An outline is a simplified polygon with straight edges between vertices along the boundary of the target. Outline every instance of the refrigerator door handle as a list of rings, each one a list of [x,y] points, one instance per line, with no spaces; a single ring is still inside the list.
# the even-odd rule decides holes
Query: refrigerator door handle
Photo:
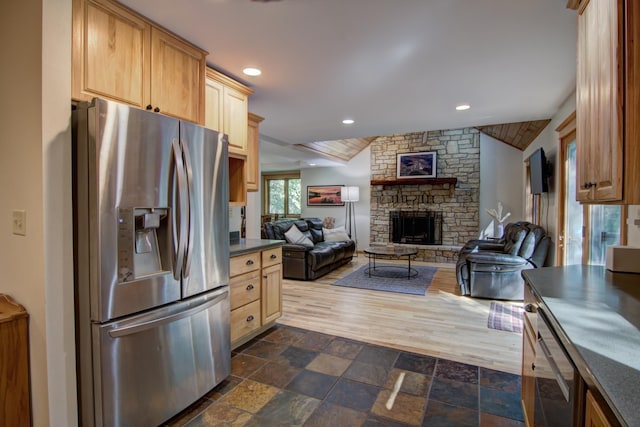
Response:
[[[193,171],[191,159],[189,151],[184,141],[181,141],[181,146],[184,156],[184,158],[187,182],[187,194],[189,214],[188,219],[188,229],[186,254],[186,258],[183,276],[188,277],[189,276],[193,250],[194,225],[193,210],[191,204],[192,203],[191,198],[194,193],[193,184]]]
[[[174,279],[180,280],[183,272],[185,249],[185,236],[187,232],[187,224],[183,217],[186,210],[185,205],[188,203],[186,191],[186,179],[182,153],[178,140],[174,139],[172,145],[176,172],[178,183],[178,205],[177,212],[173,212],[173,233],[175,253],[174,254]],[[176,229],[178,231],[176,236]]]
[[[193,316],[198,313],[208,309],[228,297],[228,291],[226,291],[214,298],[192,308],[172,314],[168,316],[141,322],[131,325],[115,328],[109,331],[109,335],[113,338],[117,338],[138,333],[180,320],[184,318]]]

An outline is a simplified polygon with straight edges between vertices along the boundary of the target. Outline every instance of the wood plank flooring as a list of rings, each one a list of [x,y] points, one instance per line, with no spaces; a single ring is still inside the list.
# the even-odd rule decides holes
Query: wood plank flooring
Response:
[[[331,285],[338,279],[345,276],[367,262],[367,258],[361,254],[352,262],[317,280],[308,282],[283,279],[283,315],[277,323],[387,346],[402,350],[451,360],[516,374],[521,374],[521,358],[522,334],[495,330],[486,327],[491,301],[460,296],[453,265],[415,262],[415,265],[429,265],[439,267],[425,297],[421,296],[349,288]],[[519,305],[523,303],[514,301],[506,303]]]

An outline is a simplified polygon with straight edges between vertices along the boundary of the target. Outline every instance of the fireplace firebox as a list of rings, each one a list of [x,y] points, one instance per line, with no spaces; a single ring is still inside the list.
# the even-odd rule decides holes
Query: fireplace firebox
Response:
[[[442,226],[443,216],[442,212],[423,211],[389,211],[390,225],[390,241],[394,243],[416,244],[429,245],[442,245]]]

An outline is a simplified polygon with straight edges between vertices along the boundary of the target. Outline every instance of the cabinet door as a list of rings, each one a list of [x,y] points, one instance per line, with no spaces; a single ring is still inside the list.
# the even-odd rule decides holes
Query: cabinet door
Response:
[[[108,1],[73,0],[72,84],[72,99],[88,101],[95,97],[107,98],[143,108],[149,103],[149,87],[147,83],[149,68],[150,25],[126,9]]]
[[[211,129],[224,133],[223,124],[223,93],[224,89],[222,84],[208,77],[205,82],[205,126]]]
[[[151,44],[151,105],[155,108],[159,108],[161,113],[198,123],[204,123],[204,87],[205,53],[191,45],[157,28],[153,28]]]
[[[596,24],[591,22],[594,18],[594,14],[584,11],[578,15],[577,73],[576,110],[576,148],[577,154],[576,199],[583,202],[588,201],[592,198],[592,191],[589,184],[591,159],[591,140],[595,132],[595,127],[597,123],[593,118],[595,105],[595,80],[594,76],[595,58],[591,57],[595,50],[590,44],[593,40],[588,37],[589,34],[596,34],[592,26]]]
[[[592,395],[591,391],[587,391],[586,401],[585,416],[585,427],[612,427],[608,420],[600,406]]]
[[[229,152],[240,154],[247,154],[248,102],[247,96],[240,92],[229,87],[224,87],[224,111],[223,115],[224,125],[223,123],[224,133],[228,134],[229,142]]]
[[[281,316],[282,312],[281,289],[281,263],[262,269],[262,293],[261,297],[262,311],[262,323],[265,324],[275,320]]]
[[[622,199],[623,157],[623,93],[622,74],[624,65],[621,18],[622,0],[589,0],[581,10],[578,19],[577,120],[578,156],[579,162],[577,184],[578,189],[577,198],[581,201],[613,201]]]
[[[248,121],[247,144],[247,156],[245,165],[246,169],[245,173],[246,179],[246,191],[259,191],[259,124],[263,119],[263,118],[249,112]]]
[[[532,327],[526,323],[529,323],[525,317],[525,330],[523,334],[522,372],[522,377],[521,400],[526,426],[534,426],[535,387],[534,366],[536,356],[535,353],[535,339],[532,335]]]

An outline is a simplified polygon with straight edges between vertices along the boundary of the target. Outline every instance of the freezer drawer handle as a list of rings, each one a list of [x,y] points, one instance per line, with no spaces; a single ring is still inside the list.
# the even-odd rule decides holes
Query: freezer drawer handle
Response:
[[[254,285],[253,284],[249,284],[246,288],[247,291],[250,291],[254,289]]]
[[[176,313],[169,316],[156,319],[128,326],[119,327],[109,331],[109,335],[113,338],[117,338],[145,331],[162,325],[171,323],[184,318],[192,316],[202,311],[206,310],[227,298],[228,290],[213,299],[205,302],[202,304],[182,312]]]
[[[254,316],[253,315],[249,315],[246,320],[248,322],[250,322],[254,320]]]
[[[246,265],[250,265],[249,266],[254,264],[254,261],[250,259],[246,261]]]

